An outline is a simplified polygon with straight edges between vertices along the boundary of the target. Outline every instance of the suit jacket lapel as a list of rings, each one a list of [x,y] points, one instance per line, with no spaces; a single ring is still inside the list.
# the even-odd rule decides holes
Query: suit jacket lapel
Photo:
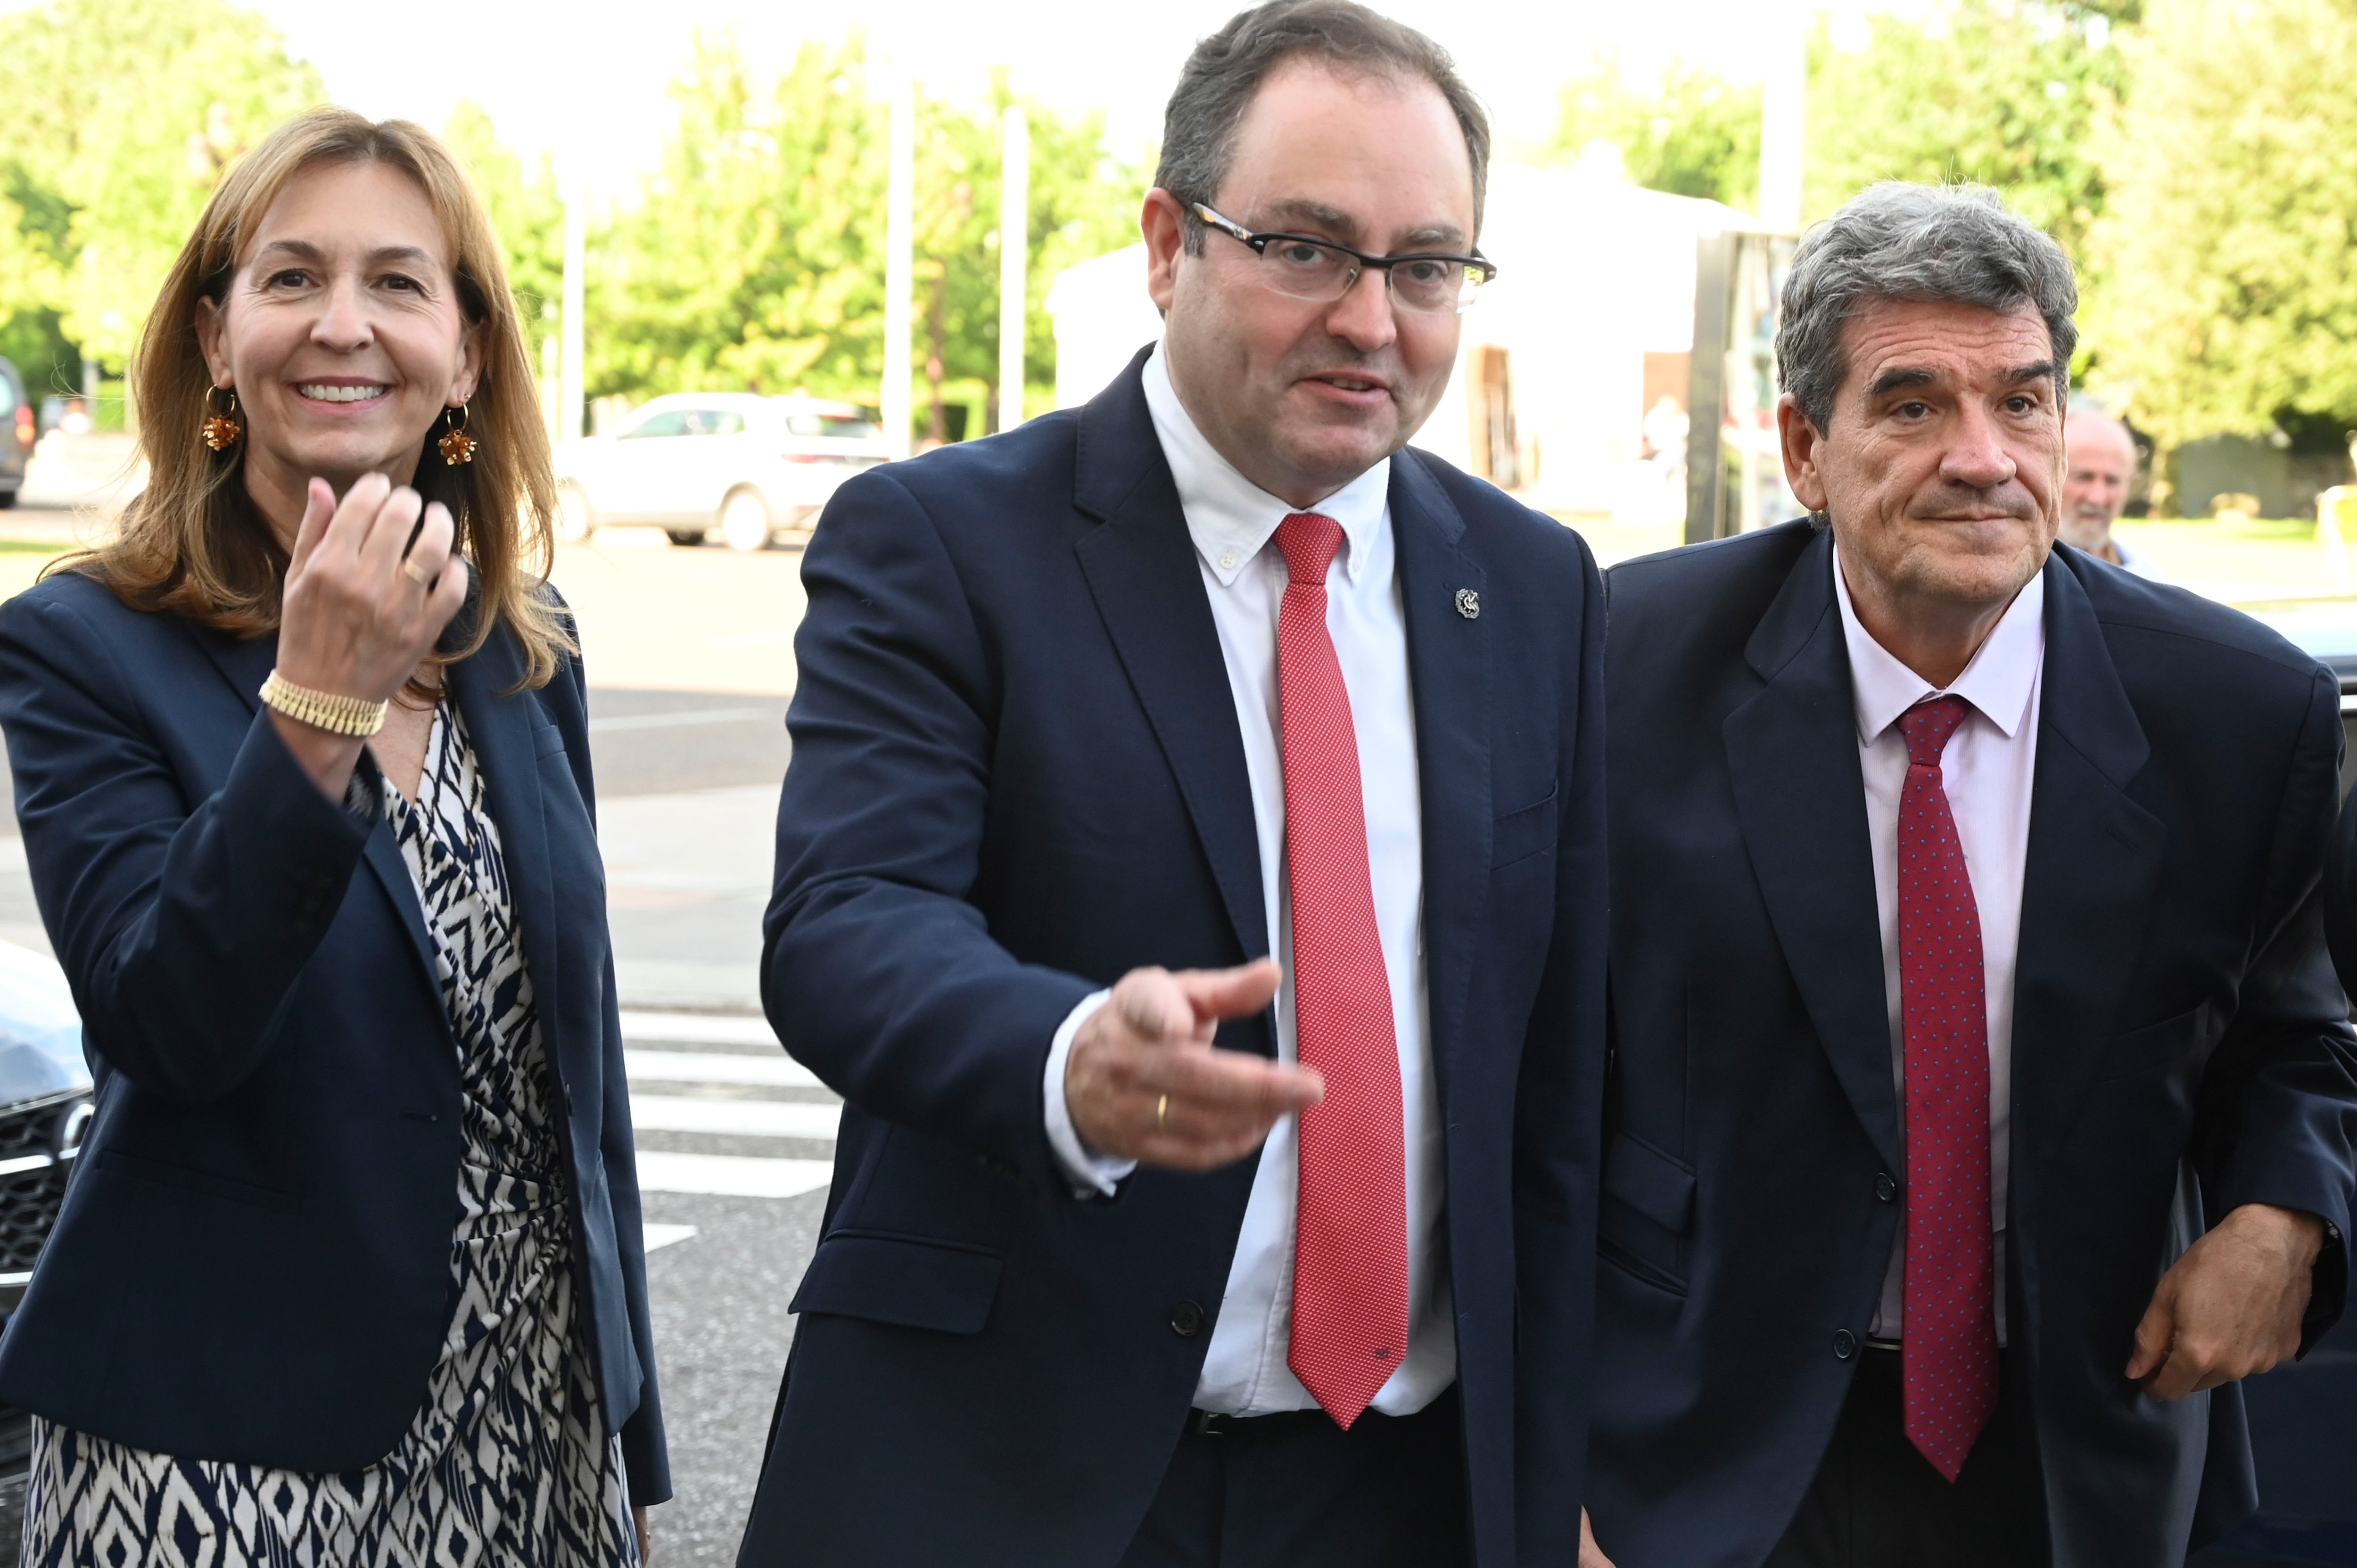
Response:
[[[448,667],[447,673],[457,710],[464,718],[484,785],[488,808],[499,833],[510,894],[553,1065],[559,1063],[567,1035],[561,1008],[563,957],[536,739],[544,724],[532,693],[514,689],[524,673],[519,648],[502,625],[475,655]]]
[[[1727,717],[1723,727],[1737,812],[1759,886],[1801,996],[1841,1085],[1889,1171],[1902,1170],[1876,887],[1847,655],[1834,593],[1832,536],[1826,532],[1806,547],[1748,644],[1745,659],[1766,685]]]
[[[364,843],[362,857],[399,915],[428,986],[436,986],[433,951],[411,877],[401,855],[389,822],[379,820]],[[261,712],[259,689],[274,666],[278,644],[275,633],[246,639],[206,628],[193,628],[193,635],[252,714]]]
[[[2013,1040],[2013,1210],[2029,1214],[2040,1174],[2090,1088],[2137,962],[2166,838],[2163,822],[2126,793],[2148,757],[2148,746],[2081,581],[2057,553],[2044,567],[2046,650],[2018,953]]]
[[[1486,574],[1466,548],[1464,520],[1412,452],[1403,452],[1392,461],[1389,503],[1404,607],[1418,760],[1427,981],[1435,1064],[1445,1096],[1454,1047],[1458,1043],[1479,936],[1484,927],[1493,819],[1487,621],[1461,614],[1455,596],[1462,590],[1483,591]]]
[[[1139,381],[1143,354],[1082,412],[1076,463],[1075,505],[1103,523],[1080,539],[1075,552],[1107,630],[1177,780],[1243,955],[1271,952],[1250,783],[1235,708],[1213,619],[1172,477],[1154,431]]]

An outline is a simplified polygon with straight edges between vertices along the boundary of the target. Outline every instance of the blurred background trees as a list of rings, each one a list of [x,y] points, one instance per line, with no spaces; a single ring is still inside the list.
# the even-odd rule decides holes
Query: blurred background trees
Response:
[[[0,102],[7,104],[7,128],[0,142],[0,345],[41,392],[74,385],[84,358],[119,375],[161,281],[228,162],[277,122],[322,97],[317,72],[289,59],[281,38],[260,17],[221,0],[54,0],[0,16]]]
[[[2357,425],[2357,0],[1928,0],[1889,11],[1822,14],[1810,49],[1805,206],[1813,220],[1878,177],[1989,182],[2069,247],[2083,267],[2083,380],[2168,444],[2230,433],[2307,449]],[[705,36],[671,90],[677,119],[652,174],[590,213],[587,324],[589,393],[632,400],[672,390],[802,391],[871,402],[879,374],[887,111],[857,32],[765,64],[728,35]],[[0,16],[0,348],[42,392],[78,388],[86,360],[119,377],[165,269],[229,159],[324,88],[264,19],[227,0],[35,0]],[[1003,75],[974,102],[918,95],[915,305],[918,429],[952,440],[996,423],[999,113],[1015,99]],[[1562,91],[1554,137],[1512,156],[1616,166],[1642,186],[1751,208],[1758,177],[1760,89],[1677,60],[1644,72],[1607,59],[1576,70]],[[1031,129],[1030,312],[1025,367],[1036,406],[1054,378],[1052,327],[1039,305],[1060,269],[1127,243],[1151,166],[1111,156],[1101,120],[1024,101]],[[565,201],[548,159],[519,157],[483,109],[463,103],[441,130],[477,172],[503,239],[526,322],[544,340],[557,332]]]
[[[2126,50],[2136,87],[2102,145],[2109,200],[2093,237],[2104,285],[2085,314],[2104,349],[2103,370],[2127,395],[2140,423],[2169,445],[2222,433],[2256,436],[2276,446],[2340,453],[2357,417],[2357,5],[2348,0],[2157,0]]]
[[[586,318],[589,394],[637,398],[673,390],[805,391],[871,403],[880,371],[887,106],[870,89],[868,50],[856,37],[804,46],[783,71],[765,75],[730,36],[705,37],[671,91],[678,114],[657,172],[591,223]],[[276,122],[323,97],[321,81],[261,18],[223,0],[49,0],[0,16],[0,100],[11,107],[0,141],[0,352],[16,361],[38,393],[79,390],[84,358],[119,378],[163,276],[227,163]],[[987,101],[968,104],[920,96],[916,239],[920,416],[949,439],[986,429],[997,403],[999,113],[1014,98],[1002,75]],[[1106,154],[1101,122],[1025,101],[1031,129],[1031,303],[1039,306],[1057,270],[1129,241],[1146,173]],[[440,132],[474,170],[503,240],[524,321],[541,342],[554,338],[562,285],[564,195],[550,160],[520,158],[482,108],[462,102]],[[1051,324],[1036,308],[1030,317],[1026,378],[1043,393],[1054,380]]]
[[[1803,209],[1810,220],[1827,215],[1857,190],[1878,179],[1979,182],[2001,188],[2018,209],[2077,253],[2104,201],[2104,183],[2092,154],[2093,129],[2118,105],[2125,81],[2111,15],[2102,10],[2040,0],[1950,0],[1917,17],[1869,15],[1822,33],[1813,54],[1807,109],[1809,152]]]
[[[888,110],[868,89],[869,53],[856,34],[838,44],[805,43],[788,70],[765,81],[731,37],[707,38],[672,91],[680,113],[659,175],[591,237],[588,384],[592,396],[726,388],[872,400],[880,373]],[[919,94],[916,159],[917,362],[928,390],[918,406],[938,439],[982,434],[997,402],[1000,112],[1013,102],[1002,74],[987,102],[963,105]],[[1024,100],[1031,128],[1028,382],[1044,389],[1053,382],[1052,328],[1039,306],[1057,270],[1128,242],[1146,174],[1107,155],[1099,118],[1069,116]]]
[[[1598,60],[1563,88],[1558,127],[1550,154],[1557,157],[1590,157],[1599,143],[1614,149],[1628,178],[1645,188],[1750,209],[1756,199],[1761,126],[1761,91],[1759,86],[1730,84],[1711,72],[1675,60],[1651,81],[1629,71],[1617,60]]]

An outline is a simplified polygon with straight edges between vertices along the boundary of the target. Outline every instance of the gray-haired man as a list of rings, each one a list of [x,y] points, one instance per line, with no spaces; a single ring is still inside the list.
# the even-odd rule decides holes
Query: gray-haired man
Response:
[[[2235,612],[2056,551],[2074,285],[2063,253],[1986,191],[1881,185],[1805,240],[1784,292],[1780,418],[1788,480],[1815,518],[1611,572],[1607,670],[1615,1069],[1608,1101],[1588,1561],[1752,1568],[2174,1563],[2251,1497],[2236,1380],[2289,1356],[2340,1314],[2357,1098],[2357,1056],[2319,936],[2317,897],[2341,742],[2335,686],[2309,659]]]
[[[2157,575],[2144,558],[2128,549],[2112,532],[2125,507],[2137,469],[2137,454],[2131,435],[2121,420],[2091,409],[2073,409],[2065,421],[2066,467],[2061,496],[2061,542],[2145,576]]]

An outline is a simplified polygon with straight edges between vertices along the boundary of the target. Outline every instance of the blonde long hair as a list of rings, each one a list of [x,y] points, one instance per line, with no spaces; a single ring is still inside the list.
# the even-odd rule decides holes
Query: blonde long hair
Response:
[[[522,646],[526,686],[544,685],[576,646],[565,620],[543,590],[552,564],[554,486],[551,454],[499,239],[471,179],[437,138],[409,121],[371,122],[350,110],[323,105],[285,123],[228,170],[167,276],[135,352],[130,377],[149,479],[105,542],[52,564],[102,582],[135,608],[176,613],[215,628],[253,638],[277,628],[287,555],[242,484],[242,442],[216,454],[199,437],[212,381],[195,327],[197,300],[223,301],[242,243],[286,184],[320,164],[378,162],[410,176],[435,209],[451,249],[460,310],[479,335],[482,362],[467,424],[479,442],[470,465],[446,467],[426,432],[414,484],[430,499],[442,499],[457,520],[459,547],[475,568],[479,607],[463,646],[438,658],[450,663],[477,652],[503,620]]]

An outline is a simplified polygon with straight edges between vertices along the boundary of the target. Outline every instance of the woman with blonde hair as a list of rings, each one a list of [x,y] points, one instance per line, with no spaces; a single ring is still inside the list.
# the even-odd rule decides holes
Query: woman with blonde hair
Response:
[[[46,926],[81,1007],[98,1108],[41,1267],[0,1342],[0,1400],[34,1412],[26,1563],[630,1565],[644,1556],[645,1509],[669,1494],[649,1326],[640,1219],[591,787],[582,667],[561,602],[549,587],[551,460],[496,238],[466,175],[424,130],[323,107],[286,124],[228,171],[164,286],[134,370],[150,481],[107,544],[69,559],[0,610],[0,703],[27,855]]]

